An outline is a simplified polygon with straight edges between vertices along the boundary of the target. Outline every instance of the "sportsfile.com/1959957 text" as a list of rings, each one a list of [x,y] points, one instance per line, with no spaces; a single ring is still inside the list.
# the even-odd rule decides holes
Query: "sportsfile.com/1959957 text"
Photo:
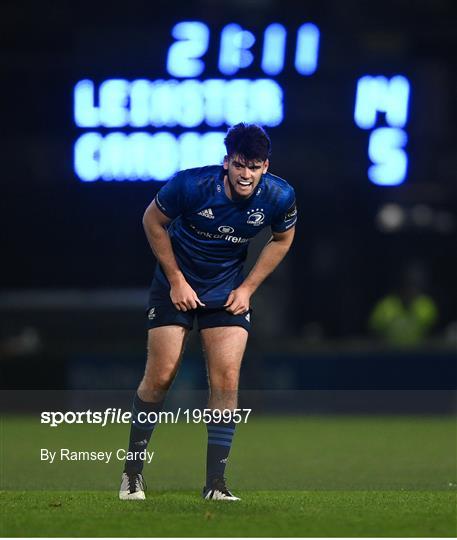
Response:
[[[185,409],[179,408],[175,411],[145,412],[138,413],[137,420],[139,424],[172,423],[177,423],[181,421],[188,423],[208,423],[215,422],[228,423],[233,422],[237,424],[247,422],[252,410],[248,408],[230,410],[228,409],[221,410],[203,409]],[[51,427],[56,427],[62,424],[96,424],[104,427],[110,424],[129,424],[132,420],[132,413],[118,408],[108,408],[103,411],[93,411],[89,409],[85,411],[43,411],[41,414],[41,423],[49,425]]]

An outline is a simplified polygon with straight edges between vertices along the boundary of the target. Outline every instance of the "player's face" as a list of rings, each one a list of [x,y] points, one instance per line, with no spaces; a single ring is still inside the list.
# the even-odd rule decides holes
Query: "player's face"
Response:
[[[240,156],[225,156],[223,167],[227,170],[228,186],[231,194],[238,197],[247,198],[253,193],[261,179],[262,175],[267,172],[269,163],[268,159],[264,161],[259,160],[247,161]]]

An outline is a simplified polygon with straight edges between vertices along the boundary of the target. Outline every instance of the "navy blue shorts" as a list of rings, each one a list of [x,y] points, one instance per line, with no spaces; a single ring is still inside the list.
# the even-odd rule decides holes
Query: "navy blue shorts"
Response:
[[[184,312],[177,309],[173,304],[170,297],[168,299],[162,297],[158,298],[151,295],[149,301],[149,307],[147,311],[148,329],[164,326],[173,325],[182,326],[192,331],[193,327],[194,319],[197,318],[197,326],[199,331],[206,328],[233,326],[240,326],[250,332],[252,310],[240,315],[234,315],[225,310],[223,307],[211,308],[202,307]]]

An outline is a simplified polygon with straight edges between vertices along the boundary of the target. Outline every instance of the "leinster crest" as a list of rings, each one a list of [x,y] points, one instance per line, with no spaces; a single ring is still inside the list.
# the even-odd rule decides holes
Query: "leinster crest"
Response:
[[[257,208],[251,210],[247,212],[248,216],[247,223],[254,226],[259,226],[263,224],[265,220],[265,215],[263,212],[263,208]]]

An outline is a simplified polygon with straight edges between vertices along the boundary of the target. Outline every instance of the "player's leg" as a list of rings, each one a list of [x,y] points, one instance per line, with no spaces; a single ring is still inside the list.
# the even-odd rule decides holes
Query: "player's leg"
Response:
[[[230,326],[226,327],[206,328],[201,330],[202,345],[206,358],[210,390],[208,408],[221,410],[226,409],[234,410],[237,406],[239,377],[242,359],[246,348],[248,333],[244,328],[237,326]]]
[[[147,358],[144,375],[139,385],[137,393],[142,400],[146,402],[159,402],[163,401],[170,386],[177,372],[182,355],[184,351],[185,341],[190,330],[182,326],[173,325],[149,329],[148,333]]]
[[[147,358],[145,371],[134,399],[132,411],[132,420],[127,458],[125,464],[121,487],[119,495],[121,499],[144,499],[144,492],[142,472],[144,461],[142,453],[146,449],[155,426],[155,416],[161,411],[166,394],[177,372],[189,330],[183,326],[171,325],[149,329],[148,335]],[[148,421],[144,421],[148,415]]]
[[[207,363],[210,392],[209,402],[208,406],[214,411],[232,411],[237,408],[239,375],[242,360],[246,346],[248,335],[247,329],[237,326],[228,326],[202,329],[201,335]],[[213,421],[207,424],[208,436],[206,485],[204,491],[204,497],[209,499],[232,500],[237,500],[225,486],[224,474],[235,430],[235,423],[231,419],[227,422],[217,414],[213,414]]]

